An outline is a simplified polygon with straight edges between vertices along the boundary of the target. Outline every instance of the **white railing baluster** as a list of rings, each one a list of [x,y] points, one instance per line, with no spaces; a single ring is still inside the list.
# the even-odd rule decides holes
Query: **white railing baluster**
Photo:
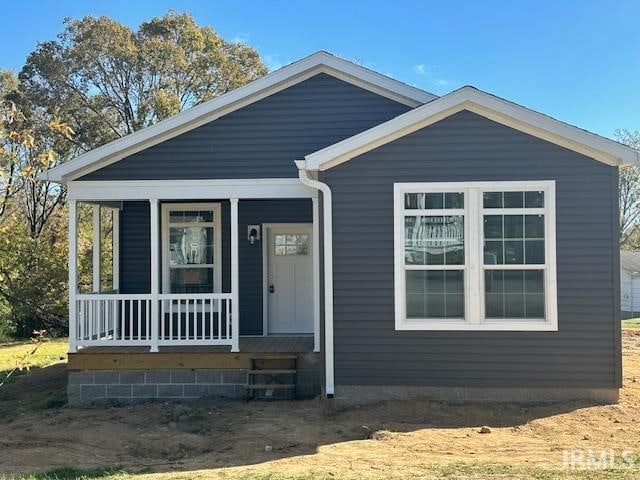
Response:
[[[146,341],[147,340],[151,337],[150,332],[151,334],[151,300],[145,300],[144,303],[145,306],[144,309],[146,313],[146,319],[144,323],[144,329],[145,333],[144,337]]]
[[[141,300],[137,300],[138,308],[138,316],[137,320],[138,330],[138,341],[142,340],[141,334],[142,336],[141,324],[142,326],[142,302]]]
[[[231,339],[232,335],[236,335],[237,332],[231,332],[231,324],[232,326],[231,315],[232,315],[231,310],[230,299],[227,299],[226,304],[226,337],[227,339]],[[234,313],[235,311],[235,304],[233,307]]]
[[[134,321],[134,300],[130,299],[132,300],[129,300],[129,330],[128,337],[129,341],[134,339],[133,333]]]

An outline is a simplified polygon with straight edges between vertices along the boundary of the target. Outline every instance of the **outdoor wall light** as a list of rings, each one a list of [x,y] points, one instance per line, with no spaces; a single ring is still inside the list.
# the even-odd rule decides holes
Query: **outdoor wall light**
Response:
[[[254,244],[256,240],[260,240],[260,225],[248,225],[247,228],[247,233],[248,239],[251,245],[255,245]]]

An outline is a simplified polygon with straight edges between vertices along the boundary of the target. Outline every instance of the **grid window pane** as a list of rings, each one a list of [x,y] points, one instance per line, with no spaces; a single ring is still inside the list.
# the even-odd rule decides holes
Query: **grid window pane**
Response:
[[[544,215],[484,215],[484,265],[499,264],[545,264]]]
[[[405,262],[409,265],[464,265],[464,216],[405,216]]]
[[[540,191],[526,191],[525,194],[525,207],[530,208],[544,208],[544,192]]]
[[[464,274],[462,270],[436,271],[421,271],[406,271],[405,275],[407,296],[406,301],[407,318],[412,319],[435,318],[464,318]]]
[[[540,191],[508,191],[506,192],[483,192],[483,208],[544,208],[544,192]]]
[[[457,192],[448,192],[446,193],[406,193],[404,197],[405,199],[405,208],[410,209],[464,209],[464,194]]]
[[[504,208],[522,208],[524,205],[524,192],[518,191],[520,192],[504,192],[503,195]]]
[[[491,319],[544,319],[544,295],[543,291],[544,275],[544,270],[486,270],[485,275],[485,317]]]

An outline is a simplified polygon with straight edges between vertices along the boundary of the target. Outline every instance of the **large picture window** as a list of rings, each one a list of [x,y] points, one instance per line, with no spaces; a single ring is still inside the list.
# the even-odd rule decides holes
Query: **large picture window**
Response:
[[[179,204],[163,204],[163,293],[212,293],[221,291],[220,204]]]
[[[436,330],[454,329],[497,330],[557,330],[557,319],[555,265],[555,185],[553,181],[525,182],[405,183],[395,185],[395,304],[397,329]]]

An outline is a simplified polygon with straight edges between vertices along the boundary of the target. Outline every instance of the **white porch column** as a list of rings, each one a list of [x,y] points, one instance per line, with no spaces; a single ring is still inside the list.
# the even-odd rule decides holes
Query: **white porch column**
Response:
[[[314,329],[314,352],[319,352],[321,340],[320,337],[320,239],[319,206],[317,197],[312,197],[312,213],[313,229],[312,233],[313,271],[313,307]]]
[[[101,262],[100,264],[101,256],[101,229],[100,206],[101,205],[95,204],[92,206],[93,216],[92,239],[92,291],[95,293],[99,293],[101,289]]]
[[[159,255],[159,222],[158,199],[150,199],[150,243],[151,277],[151,352],[158,352],[159,316],[159,264],[160,260]]]
[[[230,198],[231,222],[231,268],[232,320],[232,343],[231,352],[239,352],[239,249],[238,198]]]
[[[75,353],[77,350],[77,322],[76,305],[77,283],[77,217],[76,200],[68,200],[68,210],[69,220],[68,229],[69,253],[68,264],[69,278],[68,282],[69,294],[69,353]]]
[[[112,289],[115,291],[119,291],[119,238],[120,209],[113,209],[112,212]]]

